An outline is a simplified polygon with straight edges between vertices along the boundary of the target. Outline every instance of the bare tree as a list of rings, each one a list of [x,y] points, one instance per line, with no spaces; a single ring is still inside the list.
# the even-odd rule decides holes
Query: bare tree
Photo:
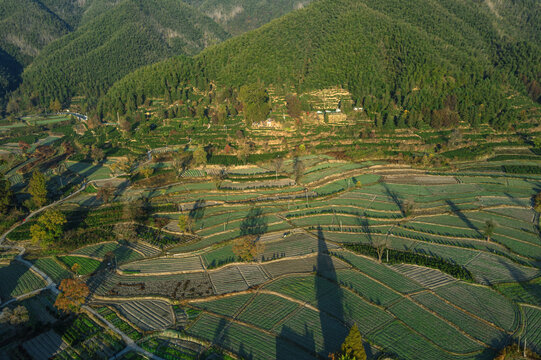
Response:
[[[383,238],[379,238],[372,240],[372,244],[375,248],[378,256],[378,260],[381,264],[382,258],[385,251],[389,246],[389,242],[387,237]]]
[[[281,169],[283,165],[284,159],[280,157],[278,157],[273,160],[273,166],[275,170],[276,176],[276,181],[277,179],[278,173]]]
[[[218,173],[212,177],[212,180],[218,190],[220,189],[223,183],[227,176],[225,169],[221,169]]]
[[[305,167],[303,162],[298,158],[300,157],[295,157],[293,166],[293,170],[295,178],[296,183],[299,183],[300,178],[301,178],[304,173]]]
[[[97,194],[96,193],[96,198],[100,200],[104,203],[107,204],[111,201],[114,196],[115,190],[115,188],[110,186],[104,186],[99,188]]]

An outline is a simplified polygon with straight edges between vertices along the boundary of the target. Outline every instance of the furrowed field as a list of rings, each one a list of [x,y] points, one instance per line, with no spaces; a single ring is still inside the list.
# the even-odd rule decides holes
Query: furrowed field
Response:
[[[358,325],[369,357],[386,356],[410,359],[492,359],[500,349],[527,336],[529,349],[539,349],[541,288],[539,216],[532,206],[541,181],[534,177],[499,174],[431,174],[419,170],[380,163],[350,163],[323,156],[300,157],[307,165],[295,182],[292,161],[287,159],[279,172],[268,163],[227,169],[226,180],[217,180],[212,174],[225,172],[212,167],[188,170],[172,183],[153,190],[144,177],[133,181],[105,203],[97,198],[97,190],[82,192],[57,207],[68,215],[67,227],[82,236],[56,253],[32,251],[32,264],[57,283],[67,278],[79,278],[89,286],[91,310],[145,350],[165,359],[227,358],[233,356],[256,359],[324,357],[339,349],[353,323]],[[25,345],[29,353],[42,344],[60,342],[55,358],[72,357],[78,335],[85,333],[104,344],[90,351],[111,355],[120,347],[114,335],[98,334],[89,319],[81,316],[67,333],[51,332]],[[7,254],[0,264],[0,274],[5,273],[9,281],[0,284],[2,302],[47,286],[40,276]],[[251,262],[238,254],[238,241],[248,238],[259,244]],[[31,225],[24,224],[7,236],[12,244],[28,244]],[[130,352],[124,358],[138,358],[144,355]]]

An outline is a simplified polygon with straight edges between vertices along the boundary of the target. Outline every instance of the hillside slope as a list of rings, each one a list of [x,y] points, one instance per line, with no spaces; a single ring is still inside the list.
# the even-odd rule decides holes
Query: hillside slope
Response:
[[[56,39],[69,32],[70,26],[62,19],[40,2],[35,0],[20,0],[16,1],[0,1],[0,47],[22,64],[27,64],[35,56],[39,53],[41,49]]]
[[[138,71],[117,83],[103,100],[100,109],[104,116],[108,110],[131,111],[132,107],[126,105],[135,95],[162,96],[167,83],[172,93],[194,79],[188,78],[189,74],[205,73],[203,77],[225,85],[238,87],[244,84],[261,81],[267,84],[284,84],[294,86],[299,92],[339,85],[350,90],[356,102],[382,121],[406,122],[408,126],[417,126],[422,123],[441,122],[456,122],[459,117],[475,125],[489,121],[496,127],[506,127],[516,116],[509,95],[530,93],[533,100],[540,99],[536,90],[541,78],[541,45],[521,30],[521,24],[512,26],[495,15],[485,3],[456,0],[451,1],[429,0],[402,1],[394,0],[321,0],[260,28],[202,52],[191,65],[186,65],[186,59],[173,59],[156,66]],[[196,70],[186,71],[185,66],[193,66]]]
[[[125,0],[87,22],[72,33],[55,42],[39,55],[23,74],[23,91],[41,93],[40,101],[44,105],[57,98],[63,102],[75,94],[97,96],[103,92],[115,81],[138,67],[165,59],[174,55],[183,54],[193,55],[205,48],[228,37],[227,33],[213,21],[188,5],[176,0]]]
[[[213,19],[227,30],[230,34],[237,35],[255,29],[269,22],[274,19],[282,16],[289,12],[304,7],[312,1],[310,0],[184,0],[189,3]]]

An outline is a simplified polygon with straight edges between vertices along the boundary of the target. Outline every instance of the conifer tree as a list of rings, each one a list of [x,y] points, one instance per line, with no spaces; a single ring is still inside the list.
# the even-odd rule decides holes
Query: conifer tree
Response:
[[[46,178],[42,173],[38,171],[34,171],[31,180],[30,179],[28,190],[36,206],[39,207],[43,206],[47,202],[47,197]]]
[[[356,324],[351,328],[349,333],[341,347],[341,350],[344,355],[355,358],[357,360],[366,360],[367,357],[364,349],[362,341],[362,337],[360,333]]]

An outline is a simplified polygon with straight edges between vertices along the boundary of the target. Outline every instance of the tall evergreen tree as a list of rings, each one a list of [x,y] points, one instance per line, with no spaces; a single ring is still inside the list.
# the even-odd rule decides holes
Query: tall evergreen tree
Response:
[[[45,175],[38,171],[34,171],[30,180],[28,187],[28,191],[32,197],[33,202],[38,208],[42,206],[46,203],[47,198],[47,194],[46,181]]]
[[[360,333],[356,324],[354,324],[344,342],[341,347],[341,350],[343,354],[356,359],[357,360],[366,360],[367,357],[364,349],[362,341],[362,337]]]

